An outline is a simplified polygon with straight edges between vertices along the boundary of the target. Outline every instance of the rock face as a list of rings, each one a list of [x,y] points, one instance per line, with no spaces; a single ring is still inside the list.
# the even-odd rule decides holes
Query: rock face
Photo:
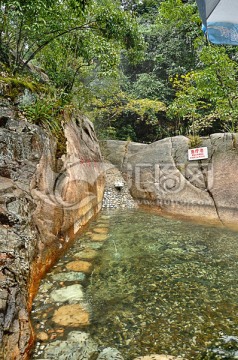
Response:
[[[29,319],[29,312],[31,304],[31,297],[37,287],[38,282],[41,276],[67,246],[72,239],[80,232],[82,228],[101,208],[104,186],[104,178],[100,167],[101,161],[100,149],[91,124],[86,118],[72,114],[65,127],[65,133],[67,149],[66,154],[59,159],[56,159],[56,144],[42,129],[19,118],[18,110],[7,100],[0,99],[0,255],[0,359],[8,360],[17,359],[28,359],[28,350],[33,340],[31,325]]]
[[[127,182],[132,196],[142,204],[154,205],[167,212],[195,219],[201,219],[237,228],[238,206],[237,180],[238,176],[238,134],[213,134],[208,138],[204,138],[200,147],[208,147],[208,159],[194,161],[188,161],[189,139],[182,136],[164,139],[148,145],[119,141],[107,141],[102,144],[103,153],[105,157],[119,168]]]

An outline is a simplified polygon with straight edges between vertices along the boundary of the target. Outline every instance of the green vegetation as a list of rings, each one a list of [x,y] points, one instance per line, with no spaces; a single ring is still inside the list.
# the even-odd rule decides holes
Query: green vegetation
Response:
[[[9,97],[13,100],[18,94],[26,89],[32,92],[32,93],[36,93],[43,90],[43,87],[34,81],[33,82],[30,78],[29,81],[25,76],[24,78],[18,77],[6,77],[0,76],[0,90],[4,92],[5,96]]]
[[[198,147],[200,146],[202,142],[202,138],[200,136],[196,135],[190,135],[188,136],[189,140],[189,148],[193,148]]]
[[[236,132],[238,128],[238,105],[237,88],[238,68],[237,64],[238,54],[236,47],[215,46],[207,43],[202,32],[196,4],[194,0],[63,0],[0,0],[0,95],[10,97],[14,102],[20,95],[25,96],[27,90],[31,95],[31,100],[23,102],[20,107],[27,119],[50,130],[61,144],[63,135],[62,122],[65,110],[74,108],[86,114],[94,121],[98,136],[102,138],[115,138],[143,142],[152,142],[167,136],[186,135],[194,139],[218,131],[227,131]]]

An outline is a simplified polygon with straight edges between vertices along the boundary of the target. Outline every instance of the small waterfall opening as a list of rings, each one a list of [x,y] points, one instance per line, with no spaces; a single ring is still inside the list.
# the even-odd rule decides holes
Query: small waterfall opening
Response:
[[[106,179],[104,196],[103,201],[103,209],[129,208],[135,208],[138,206],[136,202],[131,195],[127,183],[124,179],[121,173],[117,167],[111,164],[110,165],[105,173],[105,177]]]

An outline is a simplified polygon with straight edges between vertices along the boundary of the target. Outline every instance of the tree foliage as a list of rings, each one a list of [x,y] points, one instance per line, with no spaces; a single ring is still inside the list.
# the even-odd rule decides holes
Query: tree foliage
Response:
[[[35,94],[36,103],[25,109],[32,118],[39,119],[39,115],[50,126],[51,117],[57,117],[65,106],[74,106],[85,112],[94,120],[100,136],[112,136],[124,139],[128,137],[136,141],[150,142],[166,136],[178,134],[208,134],[214,131],[237,131],[237,68],[238,52],[236,48],[208,45],[201,30],[201,24],[195,0],[27,0],[0,0],[0,64],[9,71],[8,78],[34,68],[34,80],[46,81],[39,74],[46,73],[48,77],[48,91],[43,95]]]
[[[141,38],[137,30],[137,24],[129,12],[126,12],[121,9],[119,2],[106,0],[99,1],[95,0],[82,1],[74,0],[32,0],[28,1],[20,0],[10,0],[6,1],[2,0],[0,4],[1,12],[0,45],[2,59],[1,60],[16,71],[25,66],[39,54],[48,46],[58,46],[57,41],[62,42],[60,46],[67,44],[67,51],[72,51],[76,58],[80,56],[87,61],[91,59],[101,61],[102,67],[105,67],[109,57],[111,60],[109,66],[112,66],[113,60],[118,66],[118,47],[123,48],[130,52],[141,47]],[[106,42],[110,50],[110,56],[100,59],[106,48]],[[91,49],[86,50],[89,44]],[[75,43],[71,42],[72,37]]]
[[[237,82],[238,78],[238,68],[237,63],[231,60],[227,54],[224,47],[207,46],[202,49],[199,57],[202,65],[200,69],[188,73],[184,76],[174,78],[173,83],[177,91],[175,101],[170,105],[169,114],[174,117],[179,117],[183,122],[187,122],[189,126],[189,132],[196,133],[209,133],[209,129],[214,130],[214,128],[218,130],[237,131],[238,121],[238,100],[237,96],[238,88]]]
[[[163,102],[156,100],[151,100],[147,98],[136,99],[132,98],[123,92],[116,93],[105,101],[106,100],[101,101],[100,99],[96,100],[94,104],[94,116],[96,120],[96,128],[103,138],[108,136],[125,140],[129,139],[135,141],[150,142],[155,141],[169,134],[168,130],[169,122],[166,123],[165,115],[166,111],[166,106]]]

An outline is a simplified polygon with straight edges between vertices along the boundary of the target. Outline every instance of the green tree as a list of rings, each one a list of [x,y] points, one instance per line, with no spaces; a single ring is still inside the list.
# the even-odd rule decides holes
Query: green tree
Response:
[[[96,128],[102,137],[112,137],[124,140],[129,139],[133,141],[146,142],[152,142],[169,135],[169,128],[171,124],[165,117],[166,107],[164,103],[158,100],[142,99],[134,99],[123,92],[115,93],[115,94],[106,100],[97,99],[94,104],[94,115]]]
[[[203,47],[200,53],[201,68],[195,71],[191,71],[184,76],[174,78],[173,83],[177,91],[175,101],[169,106],[169,113],[172,118],[181,120],[185,127],[188,125],[187,132],[194,134],[204,134],[215,130],[224,131],[232,131],[234,132],[238,130],[238,87],[237,83],[238,77],[238,67],[237,63],[230,59],[226,51],[225,47],[210,46]]]
[[[149,12],[147,7],[144,7],[144,13],[140,13],[140,22],[141,30],[144,35],[147,46],[146,55],[144,61],[134,66],[128,63],[123,66],[128,77],[128,83],[127,87],[131,94],[137,98],[147,96],[152,99],[156,98],[164,101],[167,103],[171,102],[174,96],[175,92],[169,80],[170,76],[177,74],[184,74],[192,68],[195,68],[197,60],[197,55],[193,45],[195,39],[201,34],[200,27],[200,20],[195,2],[194,1],[184,2],[181,0],[168,0],[164,1],[157,1],[157,6],[155,10],[154,5],[154,1],[152,5],[153,13]]]
[[[131,56],[135,54],[134,50],[140,48],[142,42],[137,29],[137,25],[130,13],[123,10],[120,6],[120,2],[116,0],[112,2],[108,0],[97,1],[97,0],[80,1],[76,0],[32,0],[28,1],[20,0],[3,0],[0,4],[0,18],[1,22],[0,35],[0,47],[2,51],[2,56],[1,60],[16,71],[25,66],[48,46],[56,46],[56,41],[63,41],[63,45],[68,42],[67,49],[73,50],[75,57],[80,56],[87,61],[90,59],[99,62],[102,68],[113,63],[118,64],[118,47],[126,49]],[[103,56],[107,48],[106,42],[111,50],[107,52],[107,56]],[[90,51],[85,51],[90,43]],[[75,39],[71,43],[71,37]]]

